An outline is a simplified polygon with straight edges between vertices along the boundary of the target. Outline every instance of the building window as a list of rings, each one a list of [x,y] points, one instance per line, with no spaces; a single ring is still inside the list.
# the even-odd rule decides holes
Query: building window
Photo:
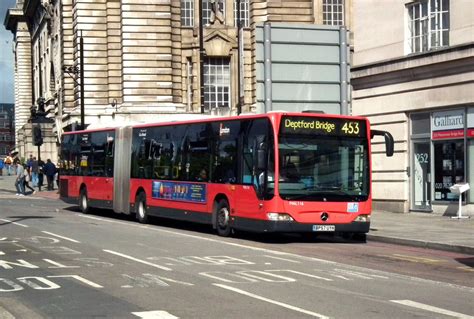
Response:
[[[187,86],[187,110],[190,111],[192,110],[193,92],[193,66],[191,57],[188,57],[186,61],[186,66]]]
[[[0,155],[4,156],[8,154],[9,154],[9,150],[8,146],[2,145],[0,145]]]
[[[468,153],[468,160],[467,164],[468,178],[465,182],[469,181],[470,185],[470,189],[468,192],[469,197],[469,201],[470,203],[474,203],[474,139],[470,138],[468,141],[467,149]],[[474,129],[470,129],[469,130],[474,138]]]
[[[344,25],[344,0],[323,0],[323,25]]]
[[[424,0],[407,6],[409,19],[409,23],[408,27],[409,33],[409,38],[408,40],[411,53],[424,52],[449,45],[449,0]]]
[[[457,141],[447,141],[437,142],[434,144],[435,162],[435,200],[453,201],[457,201],[459,196],[451,192],[449,188],[456,183],[461,183],[465,181],[464,172],[464,140],[459,140]]]
[[[202,0],[202,7],[203,25],[213,24],[214,23],[213,18],[215,21],[216,17],[215,14],[215,10],[216,10],[221,13],[223,19],[225,20],[225,1],[219,0],[211,1],[213,0]],[[213,9],[212,4],[213,6],[213,2],[216,7]]]
[[[181,0],[181,25],[185,27],[193,27],[194,25],[194,0]]]
[[[223,107],[230,108],[230,62],[229,58],[206,58],[204,65],[204,103],[207,110]]]
[[[467,144],[467,162],[466,164],[467,168],[467,172],[468,178],[464,182],[470,182],[470,189],[468,192],[468,199],[470,203],[474,203],[474,107],[470,107],[472,108],[468,108],[467,119],[467,139],[468,137]]]
[[[240,15],[241,27],[249,27],[250,23],[249,12],[249,0],[240,0]],[[237,28],[238,26],[237,20],[238,18],[237,5],[237,1],[234,1],[234,24]]]

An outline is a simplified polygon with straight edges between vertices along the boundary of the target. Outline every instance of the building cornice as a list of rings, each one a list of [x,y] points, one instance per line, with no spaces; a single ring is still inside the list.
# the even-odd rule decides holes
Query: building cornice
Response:
[[[431,59],[448,54],[456,52],[468,51],[474,49],[474,42],[471,42],[460,45],[452,46],[435,50],[420,53],[405,55],[405,56],[364,64],[358,65],[354,65],[352,69],[355,73],[361,70],[371,69],[388,65],[395,65],[398,63],[412,62],[421,61]]]
[[[374,63],[356,66],[351,69],[352,76],[351,81],[354,90],[358,90],[425,79],[436,77],[452,75],[474,71],[474,43],[469,43],[460,45],[434,51],[387,60]]]
[[[7,10],[7,13],[5,17],[4,24],[5,28],[13,33],[16,33],[17,26],[19,22],[21,22],[25,21],[25,17],[23,12],[22,9],[16,8],[11,8]]]

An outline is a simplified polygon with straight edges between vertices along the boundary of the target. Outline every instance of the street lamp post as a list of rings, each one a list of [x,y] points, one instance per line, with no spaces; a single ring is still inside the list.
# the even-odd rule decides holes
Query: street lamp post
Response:
[[[204,82],[204,52],[203,29],[203,15],[202,11],[203,9],[202,0],[198,0],[199,8],[198,7],[199,14],[199,67],[200,68],[199,75],[200,95],[201,113],[205,113],[204,101],[205,103],[204,94],[204,87],[205,89]]]
[[[241,43],[242,38],[241,29],[241,0],[236,0],[237,12],[237,61],[238,59],[237,64],[238,64],[237,69],[238,78],[237,85],[237,93],[238,97],[237,102],[237,115],[240,115],[242,111],[242,102],[243,98],[241,97],[242,93],[242,88],[241,88],[243,80],[242,81],[241,71],[242,73],[241,66],[241,58],[242,60],[241,51],[242,50]]]
[[[80,106],[81,118],[80,116],[81,122],[81,129],[83,130],[85,129],[84,100],[84,44],[83,40],[82,31],[80,31],[79,38],[80,63],[79,69],[80,73]]]
[[[85,129],[85,121],[84,98],[84,44],[83,42],[82,31],[79,35],[79,52],[80,56],[79,63],[79,67],[75,66],[63,66],[63,71],[69,75],[73,79],[74,83],[80,87],[80,117],[81,125],[80,129]],[[76,78],[77,75],[79,75],[79,82]]]

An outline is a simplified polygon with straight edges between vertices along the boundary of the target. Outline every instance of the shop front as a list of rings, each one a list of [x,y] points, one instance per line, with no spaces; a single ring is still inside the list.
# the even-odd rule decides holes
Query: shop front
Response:
[[[437,208],[444,210],[458,202],[459,197],[450,191],[450,187],[458,183],[474,183],[474,107],[465,107],[422,113],[414,113],[410,115],[411,125],[410,143],[411,153],[411,193],[410,209],[414,211],[421,211],[432,212]],[[473,190],[463,195],[463,204],[474,202]]]

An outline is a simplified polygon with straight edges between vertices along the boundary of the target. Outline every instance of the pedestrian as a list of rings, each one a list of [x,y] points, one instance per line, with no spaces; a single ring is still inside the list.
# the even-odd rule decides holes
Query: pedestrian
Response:
[[[25,178],[24,179],[24,189],[26,193],[26,188],[29,188],[32,192],[32,194],[35,194],[36,192],[29,184],[29,183],[31,179],[31,175],[30,171],[31,169],[28,166],[24,167]]]
[[[19,160],[15,160],[13,163],[13,166],[16,172],[16,176],[15,185],[17,191],[16,195],[19,196],[25,196],[24,181],[25,178],[24,169]]]
[[[5,164],[5,168],[7,172],[8,175],[11,175],[11,167],[13,163],[13,160],[9,153],[5,159],[4,164]]]
[[[38,187],[40,191],[44,183],[44,167],[45,163],[41,160],[38,160]]]
[[[27,167],[30,168],[31,168],[32,163],[33,159],[33,155],[31,153],[30,156],[26,163]]]
[[[33,157],[33,159],[31,163],[31,176],[32,186],[37,188],[39,180],[38,182],[39,165],[37,159],[36,161],[36,157]]]
[[[4,159],[2,158],[0,158],[0,176],[4,175],[3,174],[4,163]]]
[[[49,159],[48,158],[43,170],[45,175],[46,175],[47,179],[48,186],[48,190],[54,190],[54,177],[55,175],[57,170],[55,164],[50,161],[52,160]]]

